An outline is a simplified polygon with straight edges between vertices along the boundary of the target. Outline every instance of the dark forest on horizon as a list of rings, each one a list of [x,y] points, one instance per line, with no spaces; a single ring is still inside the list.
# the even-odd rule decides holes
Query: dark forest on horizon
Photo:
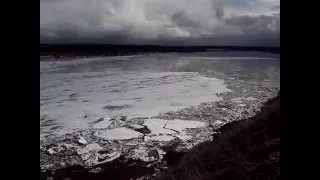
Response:
[[[121,55],[125,55],[145,53],[153,53],[176,52],[186,53],[195,52],[201,52],[218,50],[221,51],[250,51],[267,52],[279,54],[280,52],[280,47],[261,47],[239,46],[171,46],[149,45],[111,45],[89,44],[40,44],[40,56],[83,56],[102,55],[106,56]]]

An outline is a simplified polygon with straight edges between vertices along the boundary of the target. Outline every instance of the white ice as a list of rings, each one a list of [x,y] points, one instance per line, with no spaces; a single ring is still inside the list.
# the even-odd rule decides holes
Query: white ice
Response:
[[[189,135],[182,133],[184,134],[179,134],[174,136],[176,137],[183,141],[187,141],[193,138],[194,137]]]
[[[245,107],[247,105],[243,104],[239,104],[236,106],[241,107]]]
[[[199,57],[193,56],[195,57],[184,57],[182,58],[189,59],[200,59],[215,60],[224,60],[222,59],[231,60],[237,60],[248,59],[263,60],[270,60],[275,59],[277,58],[261,57]]]
[[[183,140],[191,139],[191,136],[188,136],[183,130],[190,128],[199,128],[204,126],[207,124],[204,122],[195,121],[181,120],[169,120],[157,119],[153,119],[145,119],[143,125],[147,126],[147,128],[152,132],[146,136],[145,135],[145,140],[158,141],[169,141],[177,137]],[[102,130],[95,135],[106,140],[121,140],[137,138],[142,138],[143,134],[133,130],[123,127],[119,127],[121,128],[117,128],[109,130]],[[129,125],[133,128],[140,128],[144,126],[138,125]]]
[[[87,144],[88,143],[84,137],[79,137],[78,142],[82,144]]]
[[[104,120],[93,125],[92,124],[92,128],[97,129],[104,129],[108,128],[111,124],[111,123],[110,119],[104,119]]]
[[[244,100],[251,101],[258,100],[256,98],[250,97],[246,97],[248,98],[243,98]]]
[[[135,129],[140,129],[144,128],[144,126],[137,124],[133,124],[129,125],[130,128]]]
[[[174,139],[175,139],[175,137],[170,135],[162,135],[160,136],[153,136],[151,137],[147,136],[145,137],[145,141],[159,141],[161,142],[170,141]]]
[[[91,151],[99,151],[103,149],[100,145],[96,143],[91,143],[93,144],[89,144],[85,147],[81,149],[78,149],[77,152],[79,155],[89,153]]]
[[[256,100],[256,98],[252,97],[246,97],[248,98],[241,97],[237,97],[239,98],[235,98],[230,101],[232,101],[238,103],[242,103],[243,100],[252,101]]]
[[[105,163],[106,162],[110,162],[120,157],[121,155],[121,151],[116,151],[114,152],[113,152],[107,155],[108,158],[103,161],[99,162],[99,164]]]
[[[98,133],[97,136],[106,140],[123,140],[136,138],[140,138],[144,135],[143,134],[133,130],[127,128],[121,127],[122,128],[117,128],[109,130],[106,130]]]
[[[148,119],[144,120],[144,124],[142,125],[146,125],[151,132],[151,134],[173,134],[176,132],[168,129],[163,128],[168,122],[168,120],[158,119],[151,118],[153,119]]]
[[[214,126],[218,126],[224,123],[220,120],[216,120],[213,124]]]
[[[42,134],[48,133],[61,135],[72,132],[76,129],[85,129],[89,127],[89,124],[102,117],[107,119],[117,115],[124,115],[130,117],[149,117],[170,111],[174,111],[191,106],[197,105],[203,102],[212,102],[222,100],[215,94],[230,91],[224,84],[224,81],[214,78],[205,77],[195,72],[150,72],[134,70],[124,70],[118,67],[111,66],[100,72],[92,72],[89,65],[84,67],[84,72],[71,72],[55,73],[73,64],[83,64],[88,63],[85,59],[66,62],[41,62],[40,72],[42,73],[40,79],[40,117],[46,116],[46,119],[54,121],[60,127],[51,131],[52,126],[47,126],[44,120],[40,124]],[[94,126],[97,128],[107,126],[109,122],[103,122]],[[88,61],[102,61],[101,58],[89,58]],[[125,58],[130,59],[130,57]]]
[[[187,135],[184,131],[185,129],[190,128],[199,128],[204,126],[207,124],[204,122],[195,121],[181,120],[173,120],[153,119],[146,119],[144,123],[150,130],[151,131],[150,135],[157,135],[155,136],[145,136],[145,140],[158,141],[170,141],[177,137],[182,140],[188,140],[192,138],[192,136]]]
[[[181,132],[185,129],[190,128],[199,128],[204,126],[207,124],[204,122],[195,121],[181,120],[174,120],[172,121],[166,121],[168,122],[166,126],[165,127],[169,129],[172,129],[176,131]]]

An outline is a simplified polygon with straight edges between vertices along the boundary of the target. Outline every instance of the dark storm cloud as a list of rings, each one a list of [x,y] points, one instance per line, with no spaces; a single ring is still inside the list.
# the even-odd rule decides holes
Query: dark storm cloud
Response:
[[[223,18],[224,14],[224,9],[222,7],[219,7],[215,8],[215,15],[219,21],[220,20]]]
[[[280,14],[278,13],[279,14],[268,15],[250,16],[246,15],[242,16],[236,16],[225,19],[225,22],[235,27],[241,28],[244,31],[253,31],[259,33],[268,32],[272,33],[277,32],[279,32],[280,26]]]
[[[177,12],[172,15],[172,19],[175,24],[181,27],[197,27],[199,24],[195,21],[191,19],[189,19],[187,15],[183,12]]]
[[[278,11],[280,10],[280,5],[276,5],[272,7],[271,6],[271,10]]]
[[[235,3],[231,0],[222,1],[214,0],[102,0],[96,0],[92,1],[84,0],[40,0],[40,43],[86,43],[145,44],[180,45],[178,44],[195,45],[266,45],[279,46],[280,28],[280,10],[274,7],[279,6],[279,1],[271,0],[239,0]],[[246,3],[246,6],[238,6],[239,1]]]

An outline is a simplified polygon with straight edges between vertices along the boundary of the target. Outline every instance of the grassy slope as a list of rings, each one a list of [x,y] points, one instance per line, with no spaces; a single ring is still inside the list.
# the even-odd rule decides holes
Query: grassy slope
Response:
[[[180,160],[176,165],[173,165],[168,172],[157,177],[156,179],[171,179],[175,180],[179,179],[183,180],[188,179],[235,179],[239,180],[244,179],[280,179],[280,94],[278,97],[268,101],[257,115],[251,118],[230,123],[220,128],[221,134],[212,142],[205,142],[195,147],[184,156]]]

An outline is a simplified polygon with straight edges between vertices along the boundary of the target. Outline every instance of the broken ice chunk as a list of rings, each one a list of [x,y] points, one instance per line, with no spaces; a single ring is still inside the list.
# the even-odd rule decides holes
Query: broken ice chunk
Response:
[[[181,132],[185,129],[190,128],[199,128],[204,126],[207,124],[204,122],[196,121],[180,120],[174,120],[172,121],[168,121],[168,122],[165,127],[165,128],[180,132]]]
[[[111,121],[109,120],[104,120],[102,121],[101,121],[93,125],[92,128],[97,129],[106,129],[111,125]]]
[[[79,155],[89,153],[91,151],[99,151],[103,149],[100,145],[96,143],[91,143],[93,144],[89,144],[85,147],[77,150],[77,152]]]
[[[145,141],[159,141],[163,142],[170,141],[174,139],[175,139],[175,137],[168,135],[163,135],[161,136],[153,136],[151,137],[147,136],[145,137]]]
[[[128,139],[139,138],[143,137],[143,134],[133,130],[127,128],[121,127],[120,128],[116,128],[114,129],[108,130],[98,133],[97,132],[97,136],[103,139],[108,140],[124,140]]]
[[[79,143],[84,145],[88,143],[85,138],[80,136],[78,140]]]
[[[46,151],[51,155],[56,153],[56,151],[51,148]]]

